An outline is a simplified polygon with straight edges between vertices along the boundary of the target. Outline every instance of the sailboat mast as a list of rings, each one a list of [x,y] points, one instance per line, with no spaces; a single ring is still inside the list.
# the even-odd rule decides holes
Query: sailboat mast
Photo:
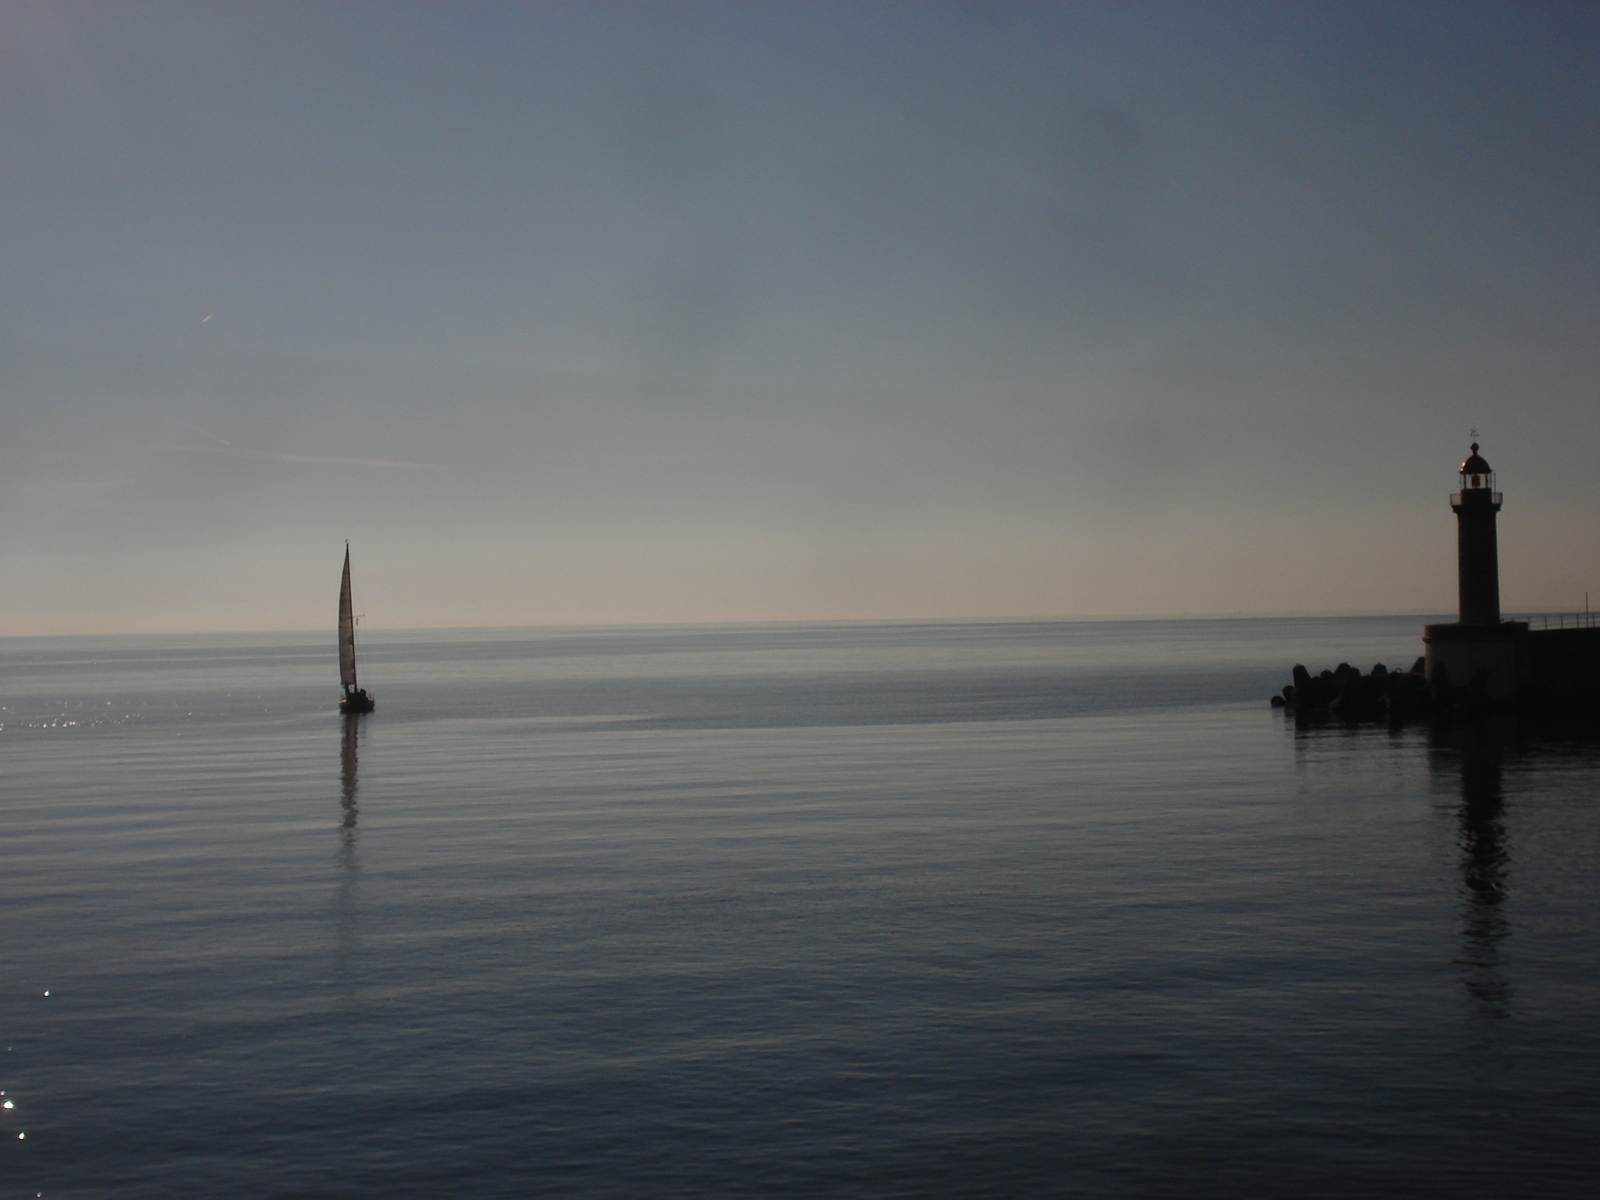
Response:
[[[339,599],[338,636],[341,683],[347,695],[357,689],[354,637],[354,619],[352,603],[349,546],[347,541]]]

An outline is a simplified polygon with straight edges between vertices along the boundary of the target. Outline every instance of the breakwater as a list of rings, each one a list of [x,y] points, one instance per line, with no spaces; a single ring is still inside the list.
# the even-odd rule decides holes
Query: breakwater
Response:
[[[1354,720],[1403,719],[1473,702],[1475,694],[1471,686],[1461,688],[1450,683],[1447,671],[1436,669],[1433,681],[1427,676],[1425,659],[1419,656],[1409,670],[1391,670],[1379,662],[1367,674],[1345,662],[1314,675],[1301,663],[1293,667],[1293,681],[1271,699],[1272,706],[1285,708],[1299,715],[1332,715]]]
[[[1315,675],[1298,663],[1293,669],[1293,679],[1271,703],[1300,715],[1324,715],[1353,720],[1401,720],[1461,709],[1504,707],[1556,710],[1600,708],[1600,628],[1590,626],[1569,629],[1529,630],[1526,623],[1506,623],[1515,680],[1512,696],[1496,696],[1491,688],[1489,668],[1479,668],[1469,678],[1453,679],[1447,663],[1435,661],[1430,673],[1426,657],[1418,657],[1408,670],[1390,670],[1381,662],[1365,673],[1346,662]]]

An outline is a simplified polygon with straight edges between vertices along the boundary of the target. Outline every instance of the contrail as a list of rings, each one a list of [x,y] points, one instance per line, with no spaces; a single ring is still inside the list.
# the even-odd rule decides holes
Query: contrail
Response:
[[[377,460],[307,455],[281,452],[261,451],[237,447],[223,438],[186,422],[177,422],[200,436],[217,444],[204,446],[186,445],[163,447],[184,452],[219,452],[238,457],[267,461],[277,461],[318,465],[351,466],[386,469],[437,470],[435,465],[396,460]]]
[[[438,469],[433,465],[397,460],[375,460],[339,457],[316,456],[281,452],[260,451],[239,448],[224,442],[221,447],[207,446],[178,446],[173,448],[181,451],[194,452],[222,452],[233,456],[266,461],[276,461],[307,464],[429,470]]]

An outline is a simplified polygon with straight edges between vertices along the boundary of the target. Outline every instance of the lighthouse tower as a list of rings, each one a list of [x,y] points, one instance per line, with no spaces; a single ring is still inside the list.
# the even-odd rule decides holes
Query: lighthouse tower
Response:
[[[1470,455],[1460,467],[1460,491],[1451,497],[1451,506],[1457,517],[1459,622],[1463,626],[1499,626],[1500,620],[1496,518],[1502,503],[1501,494],[1495,490],[1494,474],[1486,461],[1479,454],[1479,444],[1473,442]]]
[[[1510,700],[1517,692],[1516,639],[1527,626],[1500,620],[1496,518],[1502,504],[1502,494],[1495,490],[1495,475],[1474,441],[1470,455],[1460,466],[1460,491],[1451,496],[1451,506],[1457,518],[1459,623],[1426,626],[1423,631],[1429,680],[1447,679],[1453,685],[1475,687],[1489,700]]]

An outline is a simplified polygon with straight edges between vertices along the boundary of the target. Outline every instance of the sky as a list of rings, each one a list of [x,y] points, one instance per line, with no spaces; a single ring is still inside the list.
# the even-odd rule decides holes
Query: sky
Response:
[[[330,628],[347,538],[365,627],[1454,611],[1454,475],[1476,428],[1501,487],[1502,596],[1507,613],[1600,607],[1600,8],[1592,3],[692,3],[140,3],[7,0],[0,26],[0,636]]]

